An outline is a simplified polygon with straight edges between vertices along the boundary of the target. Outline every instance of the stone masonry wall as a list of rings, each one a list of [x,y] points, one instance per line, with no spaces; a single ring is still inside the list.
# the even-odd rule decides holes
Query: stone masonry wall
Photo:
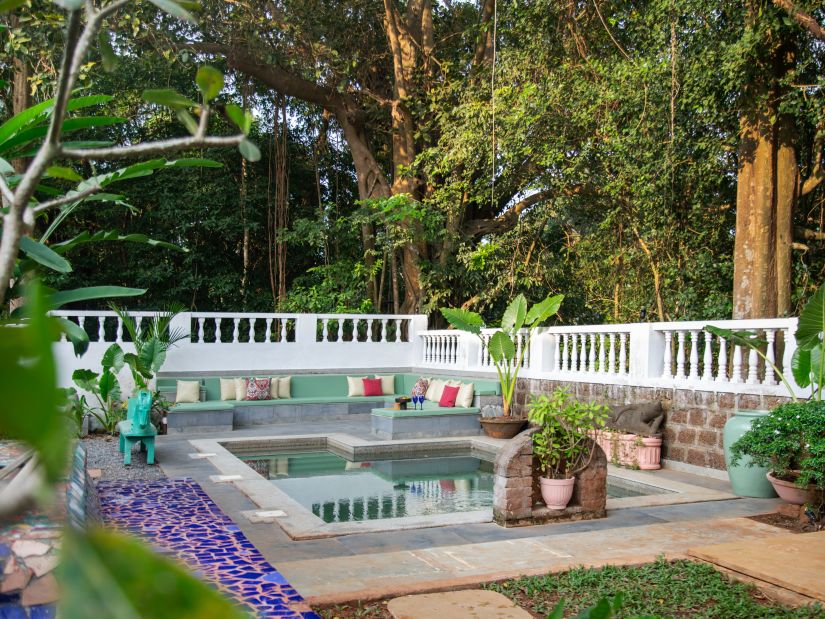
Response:
[[[784,397],[710,392],[685,389],[628,386],[532,379],[519,379],[516,392],[514,408],[516,412],[526,414],[526,405],[531,394],[549,394],[558,387],[563,387],[580,400],[595,400],[611,405],[624,405],[660,400],[667,415],[663,435],[662,458],[706,468],[725,470],[722,436],[723,426],[736,410],[759,409],[771,409],[789,400]]]

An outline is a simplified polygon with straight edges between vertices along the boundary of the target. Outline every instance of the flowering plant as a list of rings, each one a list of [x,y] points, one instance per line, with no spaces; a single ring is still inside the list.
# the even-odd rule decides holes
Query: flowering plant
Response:
[[[769,467],[776,477],[793,482],[802,488],[812,484],[819,488],[825,488],[825,402],[817,401],[791,402],[779,406],[768,415],[754,420],[751,427],[731,448],[732,464],[736,465],[743,456],[751,456],[751,465]]]

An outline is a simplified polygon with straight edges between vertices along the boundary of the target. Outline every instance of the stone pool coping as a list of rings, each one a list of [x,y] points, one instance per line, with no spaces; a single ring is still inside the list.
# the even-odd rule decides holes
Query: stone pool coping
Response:
[[[457,513],[338,523],[326,523],[244,463],[236,456],[271,450],[327,450],[345,457],[365,459],[425,452],[433,454],[465,450],[493,458],[507,441],[481,436],[376,441],[363,439],[344,433],[194,439],[189,442],[196,451],[189,457],[208,460],[219,472],[209,478],[215,483],[231,483],[256,505],[258,509],[240,513],[251,522],[275,522],[294,540],[318,539],[343,535],[492,522],[492,509]],[[621,480],[626,485],[653,488],[656,494],[635,497],[609,498],[607,502],[608,518],[610,510],[723,500],[739,498],[732,494],[657,477],[654,472],[630,470],[608,465],[608,475]]]

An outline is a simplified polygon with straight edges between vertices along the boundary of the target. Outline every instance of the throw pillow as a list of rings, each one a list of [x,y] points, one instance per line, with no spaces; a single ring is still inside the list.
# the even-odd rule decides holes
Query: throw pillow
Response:
[[[425,396],[430,382],[427,378],[420,377],[416,382],[412,390],[411,395],[418,396]]]
[[[279,399],[279,381],[280,377],[274,376],[270,378],[270,399]]]
[[[200,381],[184,381],[178,380],[175,401],[177,403],[194,403],[200,401]]]
[[[439,401],[439,406],[449,408],[455,407],[456,403],[456,399],[460,389],[459,386],[446,385],[443,390],[441,397]]]
[[[268,400],[270,395],[271,378],[253,378],[247,381],[246,400],[251,401],[255,401]]]
[[[380,378],[366,378],[362,379],[363,387],[363,396],[380,396],[384,395],[382,386],[382,382]]]
[[[466,408],[472,406],[474,393],[474,383],[461,383],[461,384],[456,401],[456,406]]]
[[[395,375],[376,375],[376,379],[381,379],[382,383],[382,395],[390,395],[395,394]]]
[[[247,383],[247,379],[243,378],[234,378],[235,386],[235,400],[244,400],[246,396]]]
[[[446,381],[439,379],[432,379],[429,383],[425,396],[427,400],[434,401],[439,401],[444,387],[446,385]]]
[[[236,388],[235,383],[236,379],[232,378],[226,379],[224,378],[220,378],[220,399],[223,401],[232,400],[236,400]]]
[[[348,388],[348,397],[364,396],[364,385],[363,380],[368,377],[363,376],[355,377],[347,376]]]
[[[291,399],[291,376],[283,376],[278,378],[278,399]]]

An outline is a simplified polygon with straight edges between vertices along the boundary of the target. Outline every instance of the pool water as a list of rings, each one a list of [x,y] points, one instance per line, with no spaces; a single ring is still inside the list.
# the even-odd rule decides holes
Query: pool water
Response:
[[[493,502],[493,462],[465,452],[456,454],[418,455],[404,459],[380,459],[351,461],[328,451],[312,451],[240,456],[246,464],[281,490],[327,523],[387,519],[411,516],[425,516],[491,509]],[[608,478],[608,497],[640,496],[648,492],[615,484]]]
[[[383,519],[474,511],[492,508],[493,498],[493,463],[471,455],[433,456],[418,456],[408,459],[382,459],[353,462],[327,451],[242,457],[246,464],[273,483],[277,487],[327,523]]]

